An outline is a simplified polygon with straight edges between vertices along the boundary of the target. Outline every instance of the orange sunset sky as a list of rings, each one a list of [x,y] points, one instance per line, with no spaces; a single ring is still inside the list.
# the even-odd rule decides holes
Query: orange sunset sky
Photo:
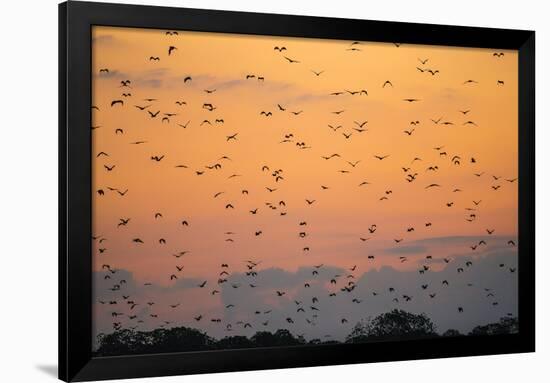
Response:
[[[435,278],[429,289],[442,297],[435,303],[418,290],[406,309],[431,313],[441,328],[482,324],[517,309],[517,281],[507,268],[517,265],[517,117],[517,52],[484,49],[190,32],[104,27],[94,27],[92,48],[93,232],[93,267],[97,275],[94,309],[95,333],[112,331],[115,326],[149,329],[160,326],[189,325],[223,337],[229,322],[238,333],[251,334],[261,326],[249,307],[235,303],[245,301],[274,310],[273,326],[280,326],[297,298],[309,299],[303,283],[316,283],[317,293],[326,293],[319,305],[330,308],[329,292],[337,290],[338,312],[319,318],[316,328],[296,320],[296,331],[311,336],[344,334],[359,319],[391,307],[392,299],[380,292],[388,287],[381,280],[376,301],[369,305],[372,275],[390,270],[394,279],[386,282],[416,291],[426,278]],[[442,293],[437,273],[446,273],[461,286],[471,283],[475,288],[504,286],[497,309],[474,293]],[[363,291],[366,304],[349,308],[345,302]],[[273,270],[291,277],[287,283],[267,279]],[[442,313],[456,310],[457,304],[466,309],[457,320]],[[358,288],[350,294],[339,290],[353,278]],[[121,295],[129,296],[140,305],[131,311]],[[468,259],[474,263],[463,275],[455,273]],[[342,330],[337,317],[349,315],[350,325]],[[252,329],[237,329],[236,320],[252,322]],[[321,265],[318,279],[311,273],[315,265]],[[118,299],[116,310],[104,302]],[[228,282],[218,283],[224,269]],[[209,318],[222,318],[222,324],[213,324]],[[254,269],[258,279],[243,274]],[[113,319],[112,310],[125,314]],[[229,303],[236,306],[230,313],[225,306]],[[428,264],[426,275],[417,271]],[[505,270],[495,265],[505,261]],[[138,320],[127,317],[136,312]]]

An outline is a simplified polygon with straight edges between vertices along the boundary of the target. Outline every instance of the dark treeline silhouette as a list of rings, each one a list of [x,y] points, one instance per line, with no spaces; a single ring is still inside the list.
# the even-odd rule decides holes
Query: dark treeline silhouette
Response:
[[[335,340],[319,339],[306,340],[303,336],[296,336],[286,329],[280,329],[274,332],[260,331],[249,337],[238,335],[216,339],[199,330],[185,327],[175,327],[157,329],[149,331],[138,331],[127,329],[121,329],[109,334],[102,334],[98,336],[98,346],[94,356],[106,356],[157,353],[199,351],[243,348],[289,346],[312,344],[320,344],[341,343]],[[506,334],[518,332],[518,320],[514,317],[504,317],[498,322],[476,327],[466,334],[462,334],[458,330],[450,329],[441,334],[437,333],[435,324],[424,314],[415,314],[395,309],[389,312],[381,314],[373,318],[364,319],[355,325],[351,332],[345,339],[345,343],[361,343],[371,341],[417,339],[444,336],[487,335]]]

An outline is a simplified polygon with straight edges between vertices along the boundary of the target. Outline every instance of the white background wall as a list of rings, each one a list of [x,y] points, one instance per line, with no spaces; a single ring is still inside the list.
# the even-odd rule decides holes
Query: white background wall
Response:
[[[57,0],[13,0],[0,2],[0,76],[0,259],[0,382],[31,382],[54,381],[56,373],[57,351]],[[339,380],[429,382],[518,382],[522,380],[541,381],[548,379],[547,365],[550,360],[549,278],[545,275],[549,268],[546,221],[545,216],[550,212],[548,200],[548,155],[545,150],[550,143],[548,109],[550,30],[545,0],[510,1],[506,0],[463,0],[447,1],[437,0],[363,1],[341,0],[322,3],[293,0],[261,1],[234,0],[146,1],[132,0],[133,3],[247,11],[340,17],[524,29],[534,29],[537,33],[537,324],[537,354],[498,356],[269,371],[185,377],[187,383],[212,383],[223,379],[225,383],[318,381],[326,382]],[[141,380],[147,382],[182,382],[182,377]]]

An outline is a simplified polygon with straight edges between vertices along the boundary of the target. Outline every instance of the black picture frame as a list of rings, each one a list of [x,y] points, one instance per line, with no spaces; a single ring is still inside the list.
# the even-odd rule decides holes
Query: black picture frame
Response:
[[[70,1],[59,5],[59,378],[66,381],[79,381],[282,368],[481,355],[534,352],[535,345],[535,31],[529,31],[374,21],[207,10]],[[456,337],[401,341],[398,346],[393,342],[290,347],[249,349],[108,357],[92,357],[91,158],[91,29],[94,25],[200,31],[264,35],[423,44],[517,50],[519,54],[518,126],[519,148],[519,259],[518,270],[519,333],[505,335]]]

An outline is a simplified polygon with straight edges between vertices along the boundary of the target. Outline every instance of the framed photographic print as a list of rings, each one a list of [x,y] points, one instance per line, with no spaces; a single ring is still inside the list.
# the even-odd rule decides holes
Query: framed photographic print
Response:
[[[59,135],[60,139],[59,286],[59,377],[65,381],[75,381],[522,352],[534,352],[534,32],[510,30],[79,2],[59,5]]]

